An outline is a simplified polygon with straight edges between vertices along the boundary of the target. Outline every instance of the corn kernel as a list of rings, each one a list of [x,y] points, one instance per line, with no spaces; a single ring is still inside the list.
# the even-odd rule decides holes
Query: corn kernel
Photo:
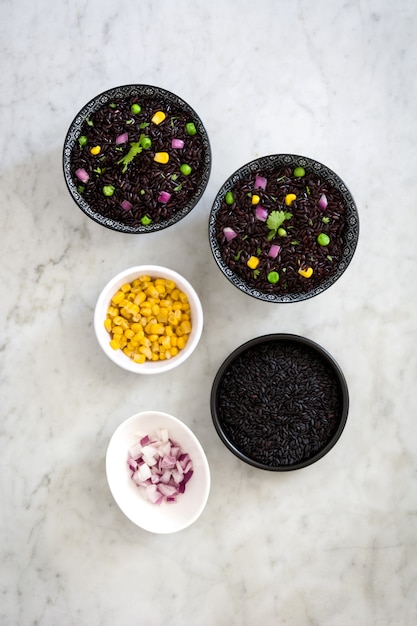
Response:
[[[147,275],[141,275],[138,280],[143,283],[144,282],[148,282],[148,284],[151,280],[151,277]]]
[[[120,326],[114,326],[113,325],[112,330],[113,335],[122,335],[123,333],[124,332],[122,327]]]
[[[142,345],[142,346],[139,347],[139,353],[144,354],[147,359],[151,359],[152,357],[152,352],[150,348]]]
[[[154,161],[158,163],[164,164],[168,163],[169,159],[169,154],[166,152],[156,152],[154,156]]]
[[[248,267],[255,270],[259,263],[260,262],[258,257],[252,256],[251,256],[247,262]]]
[[[188,334],[191,333],[191,325],[189,321],[182,321],[180,326],[181,326],[182,329],[184,334]]]
[[[175,356],[179,353],[179,349],[176,347],[172,347],[170,350],[171,356]]]
[[[128,339],[130,339],[135,336],[135,332],[130,328],[124,331],[124,336]]]
[[[118,291],[112,298],[111,300],[113,304],[119,304],[124,298],[124,294],[122,291]]]
[[[257,194],[253,194],[252,196],[252,200],[251,201],[253,205],[255,205],[259,203],[260,202],[260,198]]]
[[[93,155],[97,155],[101,152],[101,148],[98,144],[97,146],[95,146],[90,149],[90,153]]]
[[[104,321],[104,326],[107,331],[110,332],[112,327],[112,323],[110,318],[108,316]]]
[[[313,272],[313,268],[309,267],[307,268],[299,268],[298,273],[302,276],[306,278],[310,278],[312,276]]]
[[[287,206],[291,206],[291,205],[296,199],[296,195],[292,193],[285,195],[285,203]]]
[[[143,291],[139,291],[135,297],[134,302],[137,305],[141,305],[146,299],[146,295]]]
[[[133,357],[134,362],[138,363],[140,364],[145,362],[146,360],[146,356],[142,354],[135,354]]]
[[[175,282],[169,279],[166,279],[165,282],[166,291],[171,292],[176,286]]]
[[[186,344],[188,339],[188,335],[184,335],[180,337],[179,337],[177,341],[177,345],[178,349],[182,349],[184,348]]]
[[[118,350],[120,347],[120,343],[114,339],[113,338],[110,342],[110,346],[111,346],[113,350]]]
[[[163,122],[166,118],[166,114],[162,111],[156,111],[151,120],[153,123],[157,125]]]

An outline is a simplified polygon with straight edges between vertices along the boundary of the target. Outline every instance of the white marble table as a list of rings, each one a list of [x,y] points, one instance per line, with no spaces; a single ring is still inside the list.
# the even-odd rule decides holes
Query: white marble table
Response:
[[[1,251],[1,542],[1,625],[206,626],[303,625],[338,626],[410,626],[417,623],[416,588],[416,231],[416,116],[417,18],[414,0],[279,2],[272,0],[229,2],[222,0],[116,2],[107,0],[38,3],[16,0],[1,3],[1,208],[3,219]],[[247,298],[223,278],[211,256],[207,235],[208,215],[215,192],[232,171],[258,156],[281,152],[304,154],[327,164],[344,178],[357,201],[361,223],[360,243],[349,269],[329,291],[301,304],[272,305]],[[180,95],[199,112],[210,135],[213,154],[212,175],[203,199],[188,217],[168,231],[138,237],[114,233],[95,224],[77,209],[64,186],[61,163],[62,145],[69,122],[86,101],[106,88],[134,82],[159,85]],[[351,405],[346,429],[334,450],[309,469],[281,474],[250,469],[227,451],[214,431],[208,401],[214,375],[227,354],[250,337],[276,331],[302,334],[325,346],[339,361],[349,384]],[[206,450],[213,482],[206,510],[194,525],[178,534],[161,536],[142,531],[126,519],[112,500],[105,478],[104,459],[109,437],[122,420],[147,407],[172,413],[192,427]],[[177,370],[155,377],[141,377],[119,370],[97,346],[91,320],[97,295],[107,280],[120,270],[139,263],[165,264],[184,274],[197,287],[205,312],[205,328],[197,352]]]

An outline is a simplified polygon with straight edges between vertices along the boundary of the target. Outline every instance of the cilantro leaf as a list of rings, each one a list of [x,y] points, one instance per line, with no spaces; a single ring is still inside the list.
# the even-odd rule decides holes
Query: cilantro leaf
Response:
[[[270,232],[268,236],[268,241],[274,238],[278,230],[285,220],[292,218],[292,213],[280,210],[282,211],[272,211],[269,215],[266,223],[268,228],[269,228]]]
[[[130,143],[130,148],[127,154],[123,157],[116,163],[121,164],[123,163],[124,166],[121,173],[125,173],[128,165],[143,149],[141,144],[142,142],[143,135],[141,135],[139,141]]]

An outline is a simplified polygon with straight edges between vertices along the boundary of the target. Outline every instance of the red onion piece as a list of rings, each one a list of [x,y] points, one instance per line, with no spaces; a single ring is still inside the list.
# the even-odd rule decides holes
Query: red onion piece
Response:
[[[276,244],[272,244],[268,253],[268,256],[275,258],[277,257],[282,247]]]
[[[165,204],[168,202],[171,196],[171,194],[167,192],[163,191],[161,191],[158,198],[158,202]]]
[[[77,177],[81,182],[86,183],[87,183],[89,179],[89,175],[84,168],[80,168],[75,171],[76,178]]]
[[[263,207],[259,205],[257,205],[255,211],[255,215],[257,219],[262,221],[266,221],[268,216],[268,211]]]
[[[227,242],[229,242],[237,236],[237,234],[234,230],[229,227],[225,227],[223,230],[223,232]]]
[[[257,175],[255,179],[254,189],[259,188],[265,190],[267,182],[267,179],[264,177]]]
[[[328,202],[326,195],[323,193],[320,198],[318,202],[318,206],[323,210],[324,210],[327,208]]]
[[[116,145],[119,145],[127,142],[129,137],[127,132],[121,134],[118,136],[117,136],[115,141]]]
[[[133,205],[127,200],[123,200],[121,203],[120,207],[126,211],[130,211],[132,209]]]
[[[182,149],[184,146],[184,141],[180,139],[176,138],[173,138],[171,144],[173,149]]]

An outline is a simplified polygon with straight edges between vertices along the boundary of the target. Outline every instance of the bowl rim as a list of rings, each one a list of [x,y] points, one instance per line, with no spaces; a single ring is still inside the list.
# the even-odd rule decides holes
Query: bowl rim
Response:
[[[212,204],[209,217],[208,228],[211,253],[217,265],[227,280],[244,293],[258,300],[274,303],[287,303],[304,301],[322,293],[335,283],[346,270],[353,258],[359,240],[359,216],[356,204],[350,191],[339,175],[326,165],[310,157],[287,153],[277,153],[259,157],[242,165],[226,179],[219,189]],[[336,272],[316,287],[307,292],[300,294],[277,294],[265,293],[249,284],[234,273],[222,259],[220,249],[214,231],[218,212],[225,194],[242,178],[260,171],[282,166],[301,167],[308,168],[320,173],[325,173],[326,177],[343,196],[347,213],[347,221],[348,227],[342,260],[340,261]]]
[[[64,178],[67,188],[74,202],[82,212],[95,222],[111,230],[127,234],[146,234],[159,231],[174,225],[188,215],[201,199],[209,182],[212,164],[212,152],[207,131],[199,115],[186,101],[176,94],[164,88],[148,84],[134,83],[129,83],[104,90],[90,99],[78,112],[72,119],[65,136],[62,155],[62,163]],[[81,127],[86,117],[100,108],[115,97],[125,97],[129,95],[136,95],[157,96],[164,98],[182,108],[192,115],[203,141],[205,153],[204,172],[201,182],[192,199],[180,210],[173,215],[170,219],[163,222],[153,223],[147,226],[140,225],[135,227],[127,225],[110,218],[106,218],[92,208],[83,198],[76,188],[71,176],[70,165],[72,149],[79,136]]]
[[[164,373],[177,367],[190,357],[197,347],[202,334],[204,323],[204,315],[200,299],[196,291],[189,281],[177,271],[160,265],[144,264],[128,268],[120,272],[110,279],[101,290],[97,299],[93,316],[94,331],[99,345],[107,357],[114,363],[123,369],[136,374],[147,375]],[[120,350],[114,351],[109,344],[109,336],[104,327],[104,312],[109,304],[112,296],[121,285],[143,274],[148,274],[153,278],[164,277],[172,279],[182,289],[187,293],[191,309],[192,329],[186,345],[177,355],[164,361],[146,362],[142,364],[136,363]]]
[[[142,529],[152,533],[165,534],[176,532],[185,529],[197,520],[202,513],[207,503],[211,486],[211,479],[210,468],[204,448],[191,428],[180,419],[166,412],[155,410],[143,410],[131,416],[118,425],[111,436],[106,449],[105,464],[106,476],[109,489],[118,507],[129,520]],[[132,509],[130,501],[130,494],[137,494],[136,487],[130,477],[127,464],[128,450],[128,445],[124,453],[126,464],[125,468],[114,463],[122,462],[122,456],[121,443],[123,439],[133,438],[141,425],[148,433],[157,427],[167,428],[173,439],[177,441],[185,451],[189,452],[193,463],[194,475],[191,480],[186,491],[176,503],[170,504],[164,503],[158,507],[147,501],[138,494],[137,511]],[[164,524],[163,514],[166,509],[165,504],[175,514],[169,525]],[[197,482],[192,483],[193,478],[199,482],[197,487]],[[190,497],[194,499],[194,503],[190,503]],[[141,516],[141,512],[150,514]],[[154,421],[156,426],[150,426]],[[124,481],[121,485],[120,480]]]
[[[349,409],[349,394],[347,382],[344,374],[338,363],[329,351],[316,342],[300,335],[288,333],[272,333],[253,338],[245,342],[236,348],[230,353],[219,367],[212,384],[210,399],[210,406],[213,424],[220,439],[229,450],[242,461],[258,469],[278,472],[293,471],[307,467],[315,463],[326,455],[335,445],[341,436],[346,425]],[[240,355],[249,349],[261,344],[275,342],[275,341],[293,343],[304,346],[317,353],[332,369],[336,376],[340,388],[342,408],[338,428],[329,441],[318,453],[306,460],[290,465],[270,466],[250,458],[231,442],[225,433],[217,409],[217,396],[219,387],[228,368]]]

